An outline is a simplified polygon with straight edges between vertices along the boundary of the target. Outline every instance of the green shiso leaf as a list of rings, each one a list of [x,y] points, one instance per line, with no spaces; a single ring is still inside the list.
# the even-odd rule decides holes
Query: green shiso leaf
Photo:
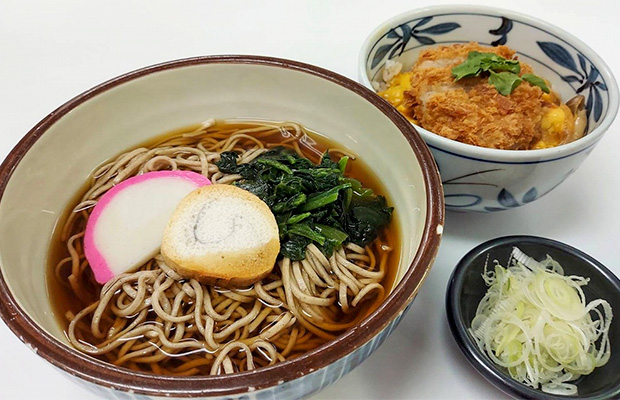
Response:
[[[531,84],[531,85],[540,87],[543,91],[543,92],[547,93],[551,92],[545,81],[541,78],[533,74],[522,74],[521,78]]]
[[[470,77],[482,76],[484,74],[489,76],[488,80],[490,84],[494,86],[499,93],[505,96],[510,95],[523,80],[534,86],[540,87],[545,93],[549,93],[549,89],[544,80],[533,74],[525,74],[520,77],[521,68],[518,60],[510,60],[493,53],[483,53],[475,51],[471,51],[465,61],[457,66],[453,67],[451,71],[455,81]]]
[[[499,93],[506,96],[513,92],[516,87],[523,81],[518,75],[510,72],[504,72],[496,73],[491,70],[488,80],[490,84],[494,86]]]

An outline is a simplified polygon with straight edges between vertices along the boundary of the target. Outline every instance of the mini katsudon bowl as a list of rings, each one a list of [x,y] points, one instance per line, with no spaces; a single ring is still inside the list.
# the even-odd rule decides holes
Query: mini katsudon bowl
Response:
[[[104,398],[124,396],[123,391],[140,398],[303,398],[319,391],[359,365],[386,339],[407,311],[435,259],[443,228],[443,191],[430,151],[405,117],[361,85],[321,68],[285,60],[247,56],[213,56],[174,61],[128,73],[87,91],[60,107],[34,127],[7,157],[0,169],[0,317],[32,351]],[[209,272],[209,267],[241,255],[241,250],[268,269],[246,272],[225,265]],[[166,229],[166,248],[152,233],[150,222]],[[243,230],[255,222],[267,224],[260,236]],[[168,218],[148,218],[163,206],[172,217]],[[257,190],[277,182],[283,183],[274,192]],[[187,218],[194,234],[183,237]],[[196,254],[209,259],[206,266],[196,261]],[[303,194],[320,185],[319,194]],[[238,188],[211,190],[235,183]],[[330,157],[320,155],[328,148]]]
[[[444,187],[446,209],[487,212],[505,210],[528,204],[548,193],[573,173],[591,152],[611,125],[618,111],[618,87],[610,69],[592,49],[570,34],[543,21],[506,10],[475,6],[439,6],[419,9],[399,15],[379,25],[364,42],[359,58],[359,78],[361,83],[382,95],[409,118],[429,146],[438,165]],[[472,41],[486,48],[478,53],[496,52],[511,60],[512,54],[501,45],[512,49],[521,69],[520,74],[531,73],[542,78],[552,91],[548,93],[524,80],[512,93],[499,94],[502,85],[486,83],[491,72],[483,69],[479,77],[468,78],[455,82],[452,68],[465,60],[470,53],[454,54],[453,50],[438,50],[443,46],[471,46]],[[483,104],[488,97],[475,99],[474,91],[482,87],[493,100],[491,108],[474,108],[471,103]],[[448,72],[443,82],[430,81],[440,68]],[[462,97],[438,98],[457,87]],[[421,55],[428,61],[420,61],[415,79],[409,74]],[[511,136],[515,141],[503,142],[494,136]],[[453,53],[446,58],[429,52]],[[572,141],[567,128],[579,139]],[[470,85],[476,82],[482,83],[476,89]],[[521,133],[533,136],[523,138]]]

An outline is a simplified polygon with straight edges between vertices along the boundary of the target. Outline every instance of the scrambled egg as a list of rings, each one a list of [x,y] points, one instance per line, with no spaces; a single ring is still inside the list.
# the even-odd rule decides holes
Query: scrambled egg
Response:
[[[515,59],[515,51],[505,46],[489,47],[481,46],[475,43],[435,47],[422,51],[411,71],[396,75],[390,82],[389,87],[378,93],[411,121],[439,135],[468,144],[485,147],[501,149],[538,149],[552,147],[565,143],[575,136],[575,118],[569,108],[560,102],[559,97],[553,92],[546,94],[538,87],[523,83],[507,96],[501,95],[488,81],[487,77],[471,77],[455,82],[451,72],[452,68],[462,63],[471,51],[491,52],[508,59]],[[521,62],[521,74],[533,72],[531,67]]]
[[[404,92],[411,89],[411,78],[410,73],[402,73],[395,76],[390,83],[390,86],[385,90],[378,94],[392,104],[395,108],[411,121],[415,123],[416,121],[413,119],[412,110],[408,108],[405,102]]]

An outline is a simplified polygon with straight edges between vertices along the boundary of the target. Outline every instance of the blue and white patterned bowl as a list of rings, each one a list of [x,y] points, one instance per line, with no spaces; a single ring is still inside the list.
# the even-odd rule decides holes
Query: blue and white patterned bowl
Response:
[[[475,41],[486,46],[504,44],[516,50],[520,59],[532,66],[535,72],[549,81],[554,89],[565,101],[578,94],[585,96],[588,121],[587,135],[577,141],[553,148],[538,150],[503,150],[484,148],[453,141],[416,126],[418,131],[429,146],[439,167],[444,187],[446,209],[489,212],[510,209],[529,203],[543,196],[556,187],[577,169],[609,128],[618,111],[619,97],[617,84],[609,68],[595,52],[574,36],[541,20],[506,10],[476,6],[440,6],[419,9],[399,15],[383,23],[369,35],[362,47],[359,59],[359,80],[367,87],[372,88],[371,82],[378,80],[387,60],[401,61],[404,70],[410,69],[421,51],[430,46]]]

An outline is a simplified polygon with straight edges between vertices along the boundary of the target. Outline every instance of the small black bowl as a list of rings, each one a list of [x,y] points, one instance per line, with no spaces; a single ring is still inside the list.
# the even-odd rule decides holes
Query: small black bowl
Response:
[[[620,320],[620,280],[610,271],[600,263],[586,254],[568,245],[549,239],[531,236],[509,236],[490,240],[476,247],[463,257],[454,270],[448,285],[446,300],[447,316],[450,328],[457,343],[470,363],[491,383],[508,394],[519,398],[538,399],[620,399]],[[594,370],[591,374],[580,378],[575,382],[578,387],[578,395],[574,396],[552,395],[529,387],[511,378],[506,370],[494,364],[487,355],[480,351],[472,336],[467,331],[476,312],[477,306],[488,289],[482,278],[485,261],[492,263],[496,258],[505,266],[512,250],[515,246],[536,260],[544,259],[547,254],[560,263],[567,275],[578,275],[591,278],[588,285],[583,288],[587,302],[597,298],[607,299],[616,315],[612,322],[609,333],[611,348],[611,356],[607,364]]]

